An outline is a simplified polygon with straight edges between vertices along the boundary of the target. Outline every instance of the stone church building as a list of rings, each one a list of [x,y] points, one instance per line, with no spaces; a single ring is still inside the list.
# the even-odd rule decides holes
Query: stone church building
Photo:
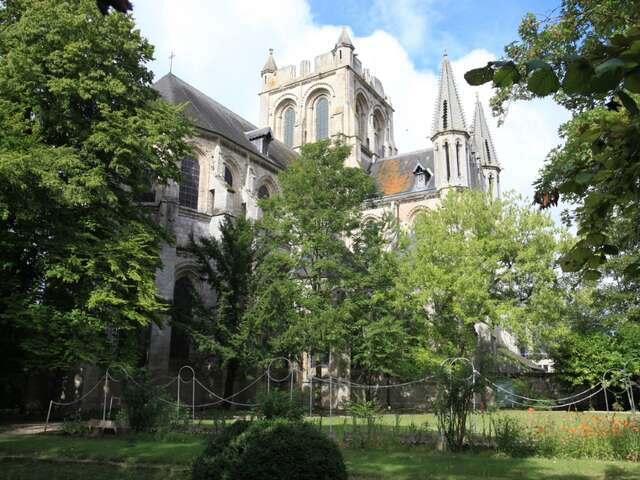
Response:
[[[257,200],[278,194],[277,174],[294,161],[302,145],[322,139],[341,139],[353,147],[346,164],[363,169],[375,178],[382,196],[365,214],[378,216],[391,211],[402,224],[409,227],[419,212],[435,207],[448,189],[473,188],[489,192],[495,197],[500,195],[500,166],[480,101],[476,101],[473,122],[468,127],[448,57],[443,58],[438,92],[430,133],[428,124],[421,126],[425,132],[425,149],[399,154],[394,138],[393,106],[380,80],[361,64],[348,32],[344,28],[333,49],[316,57],[312,63],[304,59],[299,66],[278,67],[271,50],[261,73],[260,110],[258,125],[254,125],[171,73],[160,79],[154,86],[164,99],[175,104],[187,104],[186,113],[196,128],[196,136],[192,139],[195,155],[181,160],[182,183],[158,187],[147,205],[175,236],[176,244],[164,246],[162,253],[163,268],[156,274],[160,293],[168,302],[179,302],[190,282],[204,297],[215,303],[215,293],[207,291],[195,274],[195,262],[184,252],[190,236],[216,236],[224,216],[245,214],[254,220],[261,215]],[[168,323],[162,328],[152,326],[148,363],[151,369],[160,374],[174,373],[178,367],[189,362],[190,348],[188,341]]]

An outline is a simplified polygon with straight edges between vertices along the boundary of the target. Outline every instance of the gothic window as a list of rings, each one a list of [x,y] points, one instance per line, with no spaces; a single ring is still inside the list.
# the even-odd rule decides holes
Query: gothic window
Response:
[[[285,111],[284,115],[283,132],[283,136],[284,142],[287,146],[291,148],[293,146],[294,140],[295,112],[293,107],[288,107]]]
[[[373,124],[374,132],[375,152],[378,156],[383,157],[385,156],[384,137],[384,120],[378,110],[374,115]]]
[[[230,168],[226,165],[224,167],[224,179],[227,184],[229,188],[233,188],[233,174]]]
[[[450,143],[446,142],[444,144],[445,156],[446,164],[447,180],[448,182],[451,178],[451,172],[450,159],[449,144]]]
[[[485,139],[485,146],[487,157],[487,162],[490,163],[491,163],[491,155],[489,146],[488,142],[489,141]]]
[[[191,342],[188,328],[193,322],[192,316],[193,312],[195,290],[190,280],[186,277],[182,277],[175,283],[174,290],[172,314],[172,327],[170,345],[170,366],[173,370],[179,368],[188,362],[190,353]]]
[[[493,174],[490,174],[489,177],[489,193],[492,198],[494,194],[494,178]]]
[[[443,128],[445,131],[448,127],[448,107],[447,100],[443,100],[443,110],[442,114]]]
[[[197,209],[198,207],[199,175],[199,165],[198,160],[193,157],[188,156],[183,159],[181,163],[181,171],[182,177],[179,188],[179,204],[188,208]]]
[[[320,140],[325,139],[329,137],[328,121],[329,107],[329,103],[326,97],[321,97],[316,104],[315,120],[316,134],[316,140]]]
[[[266,199],[270,198],[270,193],[268,187],[265,185],[263,185],[259,188],[258,193],[258,198],[261,199]]]
[[[457,171],[458,177],[461,177],[460,162],[460,153],[461,145],[459,141],[457,141],[456,144],[456,157]]]
[[[368,147],[368,116],[368,110],[364,99],[360,96],[356,104],[356,112],[358,132],[358,136],[363,144]]]

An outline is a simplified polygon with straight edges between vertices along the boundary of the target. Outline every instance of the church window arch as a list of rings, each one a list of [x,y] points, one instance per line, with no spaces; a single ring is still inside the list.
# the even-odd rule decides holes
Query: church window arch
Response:
[[[183,157],[181,164],[181,176],[182,176],[179,187],[179,204],[182,206],[194,209],[198,208],[200,168],[198,160],[192,156]]]
[[[271,194],[268,187],[266,185],[262,185],[258,190],[258,199],[262,200],[270,198]]]
[[[233,189],[234,185],[234,177],[232,169],[229,165],[225,164],[224,167],[224,179],[226,183],[229,188]]]
[[[356,108],[357,134],[361,141],[363,145],[369,147],[368,130],[368,121],[369,109],[364,97],[361,93],[357,99]]]
[[[329,136],[329,102],[326,96],[322,96],[318,98],[315,104],[315,119],[316,141],[328,138]]]
[[[451,169],[450,160],[449,143],[445,141],[444,145],[445,157],[446,169],[447,177],[447,181],[450,181],[451,177]]]
[[[171,369],[178,369],[189,361],[191,346],[191,337],[189,333],[189,325],[193,324],[193,318],[196,290],[189,276],[183,276],[176,281],[174,286],[173,305],[171,312],[172,328],[171,332],[169,362]]]
[[[491,163],[491,155],[489,146],[488,142],[489,141],[485,139],[484,144],[485,142],[485,146],[487,157],[487,162],[490,163]]]
[[[460,158],[461,145],[460,141],[456,141],[456,156],[457,174],[460,179],[461,175]]]
[[[294,140],[295,111],[293,107],[289,105],[285,110],[283,117],[283,140],[286,145],[290,148],[294,145]]]
[[[385,126],[385,122],[383,117],[379,110],[376,110],[374,114],[373,120],[374,138],[374,143],[375,153],[380,157],[384,157],[385,155],[384,135],[386,130]]]

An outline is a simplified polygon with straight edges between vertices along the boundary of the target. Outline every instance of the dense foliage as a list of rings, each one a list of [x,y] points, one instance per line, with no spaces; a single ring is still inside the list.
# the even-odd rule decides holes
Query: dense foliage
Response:
[[[502,200],[492,200],[481,192],[465,191],[460,193],[452,192],[443,199],[441,207],[418,218],[411,240],[412,245],[404,259],[398,284],[422,325],[422,361],[437,361],[449,357],[471,357],[476,349],[477,341],[476,324],[483,323],[491,328],[502,327],[517,335],[522,348],[531,352],[544,348],[562,317],[564,302],[558,274],[554,266],[562,247],[558,232],[549,217],[517,198],[507,196]]]
[[[213,452],[213,456],[204,455],[196,461],[192,478],[196,480],[264,480],[288,478],[306,480],[347,479],[347,472],[340,450],[336,444],[313,426],[306,423],[279,420],[271,422],[255,422],[239,435],[233,435],[224,448]],[[242,427],[232,433],[236,434]]]
[[[122,400],[128,425],[134,432],[149,432],[153,431],[161,425],[166,418],[167,414],[167,404],[163,403],[163,390],[154,384],[149,374],[146,370],[142,369],[133,376],[125,381],[122,394]]]
[[[226,368],[224,399],[232,395],[237,372],[244,359],[252,357],[245,352],[248,346],[246,339],[247,330],[243,328],[244,316],[249,304],[254,280],[254,273],[259,260],[259,249],[253,223],[243,216],[234,219],[228,215],[221,224],[219,238],[212,237],[192,238],[189,250],[197,262],[200,274],[217,296],[215,306],[208,306],[201,303],[195,314],[199,317],[197,322],[187,321],[199,351],[218,356]]]
[[[122,15],[102,16],[93,0],[6,0],[0,3],[0,216],[0,311],[2,367],[9,369],[66,367],[79,361],[93,363],[123,359],[133,362],[141,341],[136,334],[164,309],[156,294],[155,272],[159,264],[159,242],[166,238],[162,229],[135,200],[150,189],[151,182],[162,184],[178,176],[177,162],[188,149],[185,139],[190,130],[179,109],[162,102],[151,86],[152,74],[145,66],[152,58],[153,48],[135,29],[132,18]]]
[[[393,347],[404,342],[404,332],[398,325],[403,320],[391,314],[390,286],[394,284],[395,270],[393,255],[383,250],[389,245],[390,229],[388,222],[363,219],[362,206],[376,196],[375,181],[361,169],[346,167],[345,163],[350,147],[323,141],[303,146],[300,157],[279,177],[281,191],[279,196],[263,203],[264,218],[261,224],[264,253],[256,272],[257,276],[252,303],[247,315],[248,342],[254,342],[256,352],[262,348],[276,355],[296,356],[303,352],[324,354],[329,351],[351,351],[356,366],[379,374],[399,371],[403,364],[397,360],[404,351]]]
[[[617,217],[639,224],[640,187],[638,183],[640,172],[640,108],[638,102],[640,91],[640,10],[636,1],[620,0],[563,0],[557,16],[541,20],[531,13],[523,19],[519,31],[521,39],[505,47],[506,58],[469,72],[464,76],[470,84],[477,85],[492,81],[497,93],[493,100],[494,112],[505,115],[508,101],[553,95],[555,100],[570,110],[575,117],[560,129],[566,145],[552,151],[536,185],[538,192],[536,199],[545,207],[549,205],[549,199],[560,193],[564,199],[577,205],[572,215],[578,225],[580,240],[563,258],[562,266],[565,271],[584,271],[587,279],[598,279],[602,273],[601,266],[626,245],[613,238],[611,228]],[[640,257],[636,256],[623,271],[628,278],[640,278]]]

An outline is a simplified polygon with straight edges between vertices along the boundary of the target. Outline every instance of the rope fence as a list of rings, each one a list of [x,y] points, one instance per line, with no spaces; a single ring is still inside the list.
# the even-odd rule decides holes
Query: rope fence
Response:
[[[238,396],[254,387],[261,381],[265,383],[266,392],[269,392],[272,384],[289,383],[290,396],[292,400],[296,376],[304,378],[306,372],[294,365],[288,358],[280,357],[271,360],[264,371],[240,390],[225,398],[197,378],[195,370],[189,365],[182,366],[176,375],[169,382],[153,387],[158,390],[165,390],[177,383],[177,391],[175,401],[158,394],[156,398],[163,403],[176,408],[178,414],[181,407],[191,409],[193,421],[196,417],[196,410],[225,404],[245,408],[254,408],[259,405],[255,402],[243,402],[235,400]],[[606,371],[600,382],[580,392],[560,398],[536,398],[520,395],[493,382],[490,378],[478,371],[470,360],[462,358],[454,358],[443,361],[440,367],[451,376],[453,365],[458,362],[468,362],[472,373],[464,380],[475,384],[479,379],[495,393],[500,392],[512,404],[527,408],[544,408],[553,409],[570,408],[593,398],[603,392],[607,411],[610,411],[607,392],[614,393],[609,387],[612,383],[620,384],[625,388],[618,394],[626,394],[631,411],[636,414],[636,407],[630,373],[626,369],[626,365],[619,369],[611,369]],[[328,377],[312,375],[298,382],[302,390],[305,386],[309,386],[309,414],[313,415],[314,397],[314,384],[328,386],[329,392],[329,417],[333,417],[334,387],[342,386],[351,389],[365,389],[376,392],[380,390],[402,388],[429,383],[438,385],[436,373],[402,383],[386,384],[364,384],[331,375],[331,356],[328,365],[315,365],[315,368],[328,368]],[[103,376],[98,379],[97,383],[81,396],[70,402],[50,401],[44,431],[46,432],[50,421],[53,407],[67,407],[79,404],[88,398],[102,383],[104,395],[102,405],[104,423],[111,418],[114,400],[122,404],[122,397],[111,395],[110,382],[119,383],[124,380],[149,393],[148,387],[141,384],[123,366],[109,367]],[[280,377],[275,376],[272,369],[277,361],[285,361],[288,374]],[[182,399],[182,385],[191,387],[191,404],[185,403]],[[196,404],[197,393],[203,391],[215,401]],[[123,380],[115,379],[109,371],[113,369],[122,372]],[[190,371],[190,378],[183,378],[183,371]]]

